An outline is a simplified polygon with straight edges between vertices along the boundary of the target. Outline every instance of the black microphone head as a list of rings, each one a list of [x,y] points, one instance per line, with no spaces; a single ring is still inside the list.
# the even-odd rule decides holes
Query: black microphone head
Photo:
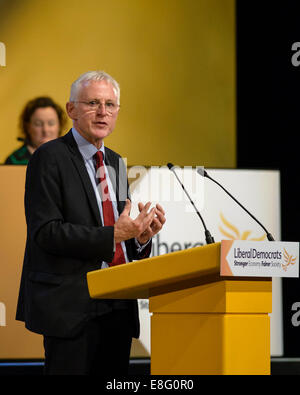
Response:
[[[168,163],[167,166],[170,170],[172,170],[174,166],[172,163]]]
[[[208,177],[208,175],[204,168],[205,167],[197,167],[197,173],[203,177]]]

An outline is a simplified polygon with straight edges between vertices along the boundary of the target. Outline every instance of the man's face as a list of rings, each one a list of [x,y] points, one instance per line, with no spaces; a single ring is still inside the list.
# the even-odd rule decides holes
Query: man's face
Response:
[[[76,102],[67,102],[67,111],[69,116],[73,121],[74,126],[79,133],[87,140],[98,148],[101,147],[103,139],[109,135],[114,129],[119,110],[119,106],[117,104],[117,98],[113,88],[112,84],[104,80],[100,81],[92,81],[84,83],[78,93]],[[99,105],[92,106],[95,101]],[[112,113],[110,110],[111,107],[115,109]]]

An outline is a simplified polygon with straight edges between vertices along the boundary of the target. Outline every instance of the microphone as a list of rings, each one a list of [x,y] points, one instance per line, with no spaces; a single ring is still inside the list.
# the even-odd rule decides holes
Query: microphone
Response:
[[[174,165],[172,163],[168,163],[167,166],[169,169],[169,170],[173,172],[182,188],[183,189],[194,208],[202,223],[205,230],[205,236],[206,242],[207,244],[211,244],[215,242],[213,237],[211,235],[205,224],[203,219],[196,207],[193,201],[186,190],[184,186],[177,175],[174,169]]]
[[[198,168],[197,171],[201,176],[208,178],[224,190],[231,198],[253,218],[255,222],[256,222],[263,228],[267,235],[268,240],[270,241],[274,241],[274,239],[271,233],[269,233],[267,229],[254,217],[254,215],[249,212],[242,204],[225,189],[220,183],[215,180],[210,176],[208,174],[205,170],[204,168]]]

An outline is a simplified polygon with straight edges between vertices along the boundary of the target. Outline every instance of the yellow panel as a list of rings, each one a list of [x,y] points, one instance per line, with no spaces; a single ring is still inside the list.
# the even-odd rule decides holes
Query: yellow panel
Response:
[[[6,67],[0,67],[0,111],[1,115],[0,136],[0,162],[17,146],[18,117],[26,101],[38,95],[51,95],[63,108],[68,98],[71,83],[82,73],[89,70],[102,69],[114,76],[121,84],[121,109],[116,129],[106,144],[128,158],[128,165],[164,165],[168,161],[181,165],[203,165],[207,167],[236,167],[235,62],[235,0],[116,0],[112,1],[82,0],[28,0],[15,1],[9,12],[0,5],[0,41],[4,42],[7,50]]]
[[[5,326],[0,326],[0,358],[43,358],[43,351],[42,336],[30,332],[25,328],[24,323],[15,320],[16,307],[17,303],[25,245],[26,237],[26,227],[24,211],[24,202],[25,166],[0,166],[0,176],[2,188],[0,190],[0,215],[1,219],[0,226],[0,303],[3,303],[5,307]]]
[[[149,309],[153,312],[228,312],[234,313],[246,312],[257,313],[270,313],[272,310],[272,285],[271,280],[267,280],[258,281],[254,278],[251,280],[240,281],[238,280],[213,282],[194,287],[156,296],[149,299]]]
[[[209,315],[199,314],[163,314],[155,313],[151,318],[151,374],[175,375],[212,374],[221,374],[223,369],[222,352],[222,320],[220,316],[213,314]]]
[[[157,375],[161,374],[170,375],[209,374],[270,374],[270,328],[268,315],[264,314],[239,314],[163,314],[155,313],[151,318],[151,374]]]
[[[235,315],[227,314],[224,317],[224,334],[223,332],[224,346],[223,352],[224,358],[224,374],[249,374],[253,375],[260,374],[270,374],[270,317],[266,314],[239,314]]]
[[[248,280],[244,279],[243,281],[225,281],[226,293],[226,312],[256,312],[258,313],[263,312],[272,313],[272,280],[269,278],[261,279],[251,278],[253,279],[248,278]]]

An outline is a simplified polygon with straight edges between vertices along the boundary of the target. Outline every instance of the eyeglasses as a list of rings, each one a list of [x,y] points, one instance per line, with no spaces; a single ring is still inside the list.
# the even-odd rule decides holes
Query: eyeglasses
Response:
[[[116,103],[112,101],[108,101],[104,103],[102,103],[98,100],[92,100],[90,101],[73,101],[73,103],[80,103],[84,104],[91,110],[95,111],[104,104],[105,108],[105,111],[110,115],[112,115],[117,112],[117,111],[120,106]]]

